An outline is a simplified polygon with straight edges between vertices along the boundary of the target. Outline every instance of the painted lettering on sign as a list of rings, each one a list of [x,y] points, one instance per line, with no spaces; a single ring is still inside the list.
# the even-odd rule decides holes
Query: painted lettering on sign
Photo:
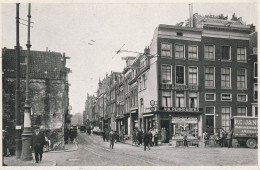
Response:
[[[199,112],[199,108],[189,108],[183,107],[179,108],[169,107],[163,107],[159,110],[167,111],[171,111],[186,112]]]
[[[256,118],[239,117],[234,117],[234,136],[238,137],[239,136],[248,136],[252,137],[252,136],[256,137],[258,133],[258,119]]]
[[[165,89],[172,90],[177,90],[181,91],[186,90],[191,90],[198,91],[198,86],[190,85],[180,85],[172,84],[174,85],[170,84],[162,84],[162,89],[165,90]]]

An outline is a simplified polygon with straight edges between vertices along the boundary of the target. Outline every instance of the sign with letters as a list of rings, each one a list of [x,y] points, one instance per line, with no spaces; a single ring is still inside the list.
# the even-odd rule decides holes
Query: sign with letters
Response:
[[[199,90],[198,86],[194,85],[185,85],[169,84],[162,84],[161,87],[162,90],[169,90],[184,91],[191,91],[189,90],[197,91]]]
[[[170,107],[161,107],[160,110],[166,111],[181,112],[199,112],[200,111],[199,108],[190,108],[182,107],[178,108]]]

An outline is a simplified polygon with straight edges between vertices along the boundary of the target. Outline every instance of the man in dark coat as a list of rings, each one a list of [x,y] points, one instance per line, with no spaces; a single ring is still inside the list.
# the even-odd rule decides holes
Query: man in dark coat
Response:
[[[33,137],[33,146],[35,153],[35,157],[36,163],[39,163],[39,155],[40,157],[40,163],[42,159],[43,150],[43,146],[44,146],[46,142],[45,141],[45,137],[43,133],[41,133],[39,129],[36,129],[34,134]]]
[[[145,137],[143,137],[144,145],[144,151],[146,151],[146,148],[147,146],[150,151],[149,143],[150,139],[150,134],[147,132],[145,132],[143,136]]]
[[[114,146],[115,135],[112,129],[110,133],[109,132],[110,145],[110,149],[112,147],[113,150]]]
[[[106,137],[106,131],[105,129],[102,133],[103,140],[105,143]]]
[[[227,134],[226,141],[227,139],[228,148],[232,147],[233,131],[231,128]]]

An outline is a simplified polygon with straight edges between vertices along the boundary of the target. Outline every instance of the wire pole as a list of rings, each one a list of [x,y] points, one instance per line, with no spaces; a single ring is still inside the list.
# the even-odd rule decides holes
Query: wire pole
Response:
[[[30,54],[30,50],[31,46],[30,41],[30,27],[31,9],[31,5],[29,2],[28,7],[28,38],[26,46],[27,46],[27,55],[26,74],[26,96],[24,110],[24,129],[22,135],[22,151],[21,160],[25,161],[29,161],[33,159],[32,154],[31,146],[32,136],[31,117],[31,106],[29,98],[29,78]]]
[[[21,155],[22,146],[21,133],[22,129],[21,126],[21,122],[20,103],[20,65],[20,52],[19,33],[19,3],[17,3],[16,6],[16,82],[15,101],[15,107],[16,125],[16,141],[15,139],[16,145],[16,159],[20,159]]]

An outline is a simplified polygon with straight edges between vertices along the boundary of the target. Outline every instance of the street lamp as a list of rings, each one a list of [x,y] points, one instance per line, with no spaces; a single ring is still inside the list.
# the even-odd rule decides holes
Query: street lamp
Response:
[[[29,2],[28,7],[28,40],[26,45],[27,47],[27,55],[26,74],[26,96],[24,109],[24,129],[22,135],[22,149],[21,160],[25,161],[29,161],[33,159],[32,154],[31,146],[32,136],[31,120],[30,116],[31,112],[31,107],[29,97],[29,67],[30,61],[29,63],[30,53],[30,46],[31,48],[30,39],[30,27],[31,9],[31,5]]]

